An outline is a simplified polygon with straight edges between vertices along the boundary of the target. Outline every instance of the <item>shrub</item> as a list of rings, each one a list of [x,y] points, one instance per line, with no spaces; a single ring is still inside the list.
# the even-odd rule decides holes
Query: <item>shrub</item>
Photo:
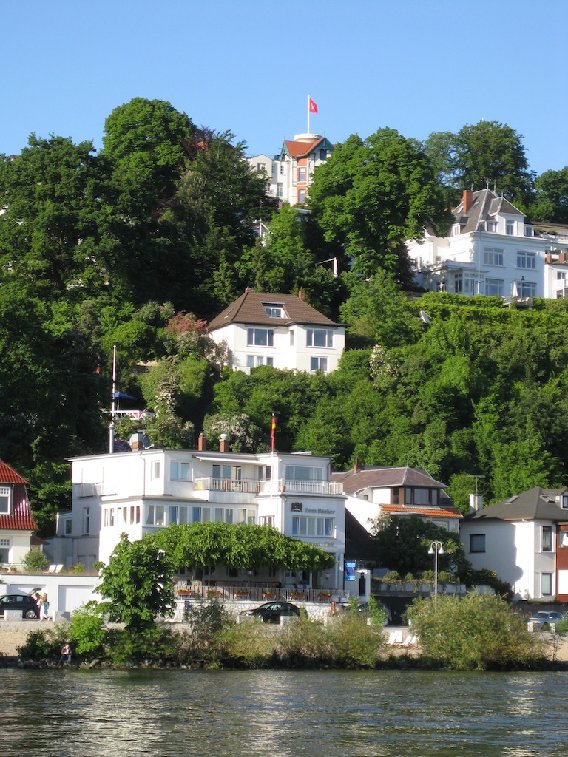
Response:
[[[58,660],[60,656],[60,651],[62,646],[68,638],[69,630],[68,624],[57,624],[56,626],[45,630],[32,631],[28,636],[25,643],[17,649],[19,657],[24,660],[38,661]]]
[[[105,656],[113,665],[124,666],[143,664],[154,664],[159,665],[176,664],[180,663],[180,640],[177,633],[169,626],[161,624],[157,624],[137,630],[127,629],[112,629],[107,632],[105,642]]]
[[[348,612],[338,617],[337,621],[327,627],[329,642],[333,653],[334,663],[349,668],[372,667],[376,665],[379,652],[387,643],[382,631],[382,622],[379,628],[373,623],[368,623],[365,614],[355,614]]]
[[[266,666],[277,646],[278,639],[270,625],[253,620],[246,623],[236,624],[225,629],[218,636],[220,657],[228,664],[236,666],[254,668]]]
[[[99,612],[94,604],[89,604],[74,612],[71,618],[69,636],[74,648],[74,652],[78,655],[92,658],[98,656],[103,653],[104,647],[105,634],[104,622]]]
[[[39,549],[32,549],[24,556],[23,563],[25,570],[32,573],[45,571],[49,565],[49,560],[45,554]]]
[[[415,600],[407,612],[409,621],[419,639],[423,654],[450,669],[461,670],[511,669],[532,667],[543,655],[543,646],[536,636],[528,632],[524,619],[517,615],[504,600],[496,596],[479,594],[472,592],[462,599],[454,596],[438,596],[437,601],[427,600]]]

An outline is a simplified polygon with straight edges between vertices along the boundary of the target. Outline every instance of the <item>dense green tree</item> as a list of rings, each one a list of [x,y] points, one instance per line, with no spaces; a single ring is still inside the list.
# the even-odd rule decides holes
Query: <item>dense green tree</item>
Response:
[[[459,190],[470,188],[476,190],[489,187],[504,195],[522,209],[527,209],[532,199],[534,178],[529,168],[521,136],[509,126],[495,121],[482,121],[476,124],[463,126],[455,135],[445,132],[431,134],[425,142],[425,150],[434,163],[438,176],[446,186]]]
[[[365,140],[353,134],[345,143],[337,146],[329,160],[316,170],[310,192],[310,205],[315,220],[323,231],[326,242],[342,247],[345,260],[352,261],[354,270],[365,276],[372,276],[379,268],[388,271],[399,281],[406,283],[410,280],[404,245],[405,240],[422,238],[425,227],[441,230],[449,219],[444,208],[444,202],[431,164],[417,141],[403,137],[393,129],[380,129]]]
[[[183,568],[200,568],[218,564],[225,565],[229,568],[273,568],[322,570],[333,565],[334,557],[321,549],[286,536],[267,526],[258,526],[246,524],[202,523],[198,524],[171,526],[147,537],[148,542],[158,547],[166,552],[168,559],[177,571]]]
[[[544,221],[553,223],[564,224],[568,223],[568,165],[559,170],[548,170],[537,177],[535,183],[535,198],[530,210],[532,221]]]
[[[123,622],[127,631],[141,631],[154,623],[157,616],[168,616],[173,614],[174,599],[171,563],[162,550],[147,538],[131,543],[123,533],[108,563],[101,571],[101,581],[96,590],[103,598],[99,608],[112,621]]]

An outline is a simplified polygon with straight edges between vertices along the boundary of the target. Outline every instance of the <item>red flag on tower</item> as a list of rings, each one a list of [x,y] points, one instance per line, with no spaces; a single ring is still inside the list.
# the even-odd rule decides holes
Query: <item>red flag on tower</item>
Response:
[[[275,440],[276,420],[274,414],[272,414],[271,423],[271,451],[274,452],[275,450]]]
[[[318,107],[315,101],[314,102],[310,96],[308,98],[309,113],[318,113]]]

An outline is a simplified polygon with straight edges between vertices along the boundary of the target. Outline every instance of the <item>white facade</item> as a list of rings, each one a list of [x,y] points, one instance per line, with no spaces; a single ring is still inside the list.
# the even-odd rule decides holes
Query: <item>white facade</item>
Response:
[[[228,348],[231,367],[248,373],[252,367],[260,365],[270,365],[278,369],[283,369],[310,372],[320,371],[326,374],[336,370],[345,348],[345,328],[341,326],[309,326],[301,324],[278,325],[276,319],[271,327],[254,327],[243,324],[233,323],[211,332],[210,336],[217,344],[225,343]]]
[[[526,521],[514,522],[499,520],[486,521],[464,520],[460,527],[460,538],[464,547],[465,556],[476,570],[487,569],[495,571],[498,577],[511,585],[514,595],[518,599],[554,600],[558,590],[556,584],[556,550],[554,537],[550,543],[550,549],[543,549],[549,543],[543,544],[543,529],[552,528],[552,523],[545,521]]]
[[[336,588],[342,586],[345,539],[345,514],[342,487],[329,481],[329,459],[301,453],[241,454],[192,450],[145,449],[136,451],[76,458],[72,460],[72,512],[59,517],[57,538],[53,542],[52,551],[60,550],[61,562],[67,565],[80,561],[89,570],[97,559],[107,563],[123,532],[132,541],[169,525],[202,522],[246,523],[272,526],[282,533],[323,549],[334,555],[336,563],[334,568],[318,579],[319,588]],[[212,577],[223,578],[224,573]]]
[[[528,223],[524,215],[510,204],[489,190],[478,192],[465,192],[461,203],[454,211],[455,221],[449,236],[442,238],[426,233],[423,242],[407,241],[408,254],[414,267],[416,283],[428,290],[470,295],[488,295],[501,297],[507,300],[524,300],[535,297],[554,299],[566,297],[568,290],[568,230],[559,228],[554,234],[540,231]]]

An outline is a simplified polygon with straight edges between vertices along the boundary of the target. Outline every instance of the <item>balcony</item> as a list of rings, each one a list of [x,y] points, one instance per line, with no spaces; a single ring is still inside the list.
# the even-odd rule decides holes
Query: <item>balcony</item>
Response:
[[[195,480],[195,491],[218,491],[251,494],[255,495],[284,493],[322,495],[343,495],[343,483],[324,481],[290,481],[286,480],[270,481],[223,479],[208,477],[202,477]]]

